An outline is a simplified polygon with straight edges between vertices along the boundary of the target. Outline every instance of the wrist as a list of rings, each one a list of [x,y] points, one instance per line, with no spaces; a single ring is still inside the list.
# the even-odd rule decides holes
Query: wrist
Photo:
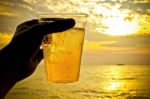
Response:
[[[16,78],[16,74],[14,73],[8,72],[10,73],[4,73],[0,75],[0,99],[3,99],[5,96],[13,86],[17,83]]]

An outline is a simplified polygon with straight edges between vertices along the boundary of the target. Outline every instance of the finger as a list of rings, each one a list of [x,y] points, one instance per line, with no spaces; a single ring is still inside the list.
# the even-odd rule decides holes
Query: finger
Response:
[[[38,24],[39,23],[37,19],[31,19],[33,20],[26,21],[20,24],[19,26],[28,25],[29,26],[34,24]]]
[[[11,46],[13,46],[13,47],[17,52],[17,50],[21,52],[25,52],[20,54],[23,56],[29,57],[31,58],[40,46],[42,42],[44,36],[50,33],[59,32],[66,30],[73,27],[75,25],[75,21],[72,19],[65,19],[61,20],[57,20],[53,22],[49,23],[40,23],[36,25],[32,26],[26,30],[21,33],[23,34],[15,37],[14,36],[11,42]]]
[[[39,23],[37,19],[32,19],[34,20],[27,21],[23,23],[21,23],[21,24],[17,26],[15,34],[15,36],[21,34],[22,32],[23,31],[34,25],[38,24]]]
[[[33,59],[32,59],[35,64],[38,65],[43,58],[43,50],[41,49],[39,49],[37,53],[33,56]]]
[[[40,22],[46,22],[58,20],[63,18],[40,18],[42,19],[37,20],[39,19],[35,19],[27,21],[26,21],[17,26],[17,30],[23,30],[27,29],[27,28],[39,23]]]
[[[51,33],[64,31],[71,28],[75,25],[75,21],[72,19],[61,19],[63,20],[59,19],[61,20],[57,20],[53,22],[47,23],[48,22],[41,23],[32,27],[27,31],[31,33],[28,34],[36,37],[38,37],[39,36],[43,38],[44,36]]]
[[[17,26],[17,30],[20,30],[21,28],[21,30],[26,27],[26,28],[39,23],[37,19],[32,19],[34,20],[30,20],[20,24],[20,25]]]
[[[40,18],[39,20],[39,24],[41,22],[52,22],[58,20],[62,20],[64,18]]]
[[[38,24],[41,20],[42,22],[49,21],[54,21],[59,19],[63,19],[61,18],[40,18],[42,19],[37,20],[39,19],[34,19],[27,21],[24,22],[17,26],[17,29],[20,29],[27,26],[29,27],[33,25]]]

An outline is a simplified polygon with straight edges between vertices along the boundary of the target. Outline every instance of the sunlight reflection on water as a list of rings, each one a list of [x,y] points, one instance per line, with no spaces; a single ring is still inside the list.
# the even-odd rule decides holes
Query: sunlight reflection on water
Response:
[[[150,71],[150,66],[146,66],[126,65],[121,66],[117,65],[85,65],[81,66],[81,72],[80,79],[79,81],[75,83],[63,84],[49,83],[46,78],[44,67],[44,66],[41,65],[33,75],[27,79],[21,82],[7,95],[6,99],[58,99],[119,99],[150,99],[150,86],[149,88],[150,83],[150,79],[149,75]]]

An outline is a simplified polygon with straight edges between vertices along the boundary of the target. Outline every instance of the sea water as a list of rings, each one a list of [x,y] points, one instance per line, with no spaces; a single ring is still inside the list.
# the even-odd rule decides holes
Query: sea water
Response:
[[[150,99],[150,66],[148,65],[82,65],[81,67],[80,78],[78,82],[66,84],[51,83],[47,81],[46,75],[45,73],[45,69],[42,62],[39,66],[33,75],[24,80],[20,82],[10,91],[6,97],[6,99]]]

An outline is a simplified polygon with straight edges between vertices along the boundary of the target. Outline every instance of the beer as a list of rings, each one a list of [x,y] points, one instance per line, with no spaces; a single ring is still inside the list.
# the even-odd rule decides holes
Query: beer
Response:
[[[84,29],[82,28],[73,28],[63,32],[50,34],[46,36],[43,40],[42,47],[43,45],[44,59],[45,65],[46,67],[47,77],[49,81],[56,82],[66,83],[67,82],[73,82],[78,81],[80,69],[81,57],[83,45],[84,35]]]

